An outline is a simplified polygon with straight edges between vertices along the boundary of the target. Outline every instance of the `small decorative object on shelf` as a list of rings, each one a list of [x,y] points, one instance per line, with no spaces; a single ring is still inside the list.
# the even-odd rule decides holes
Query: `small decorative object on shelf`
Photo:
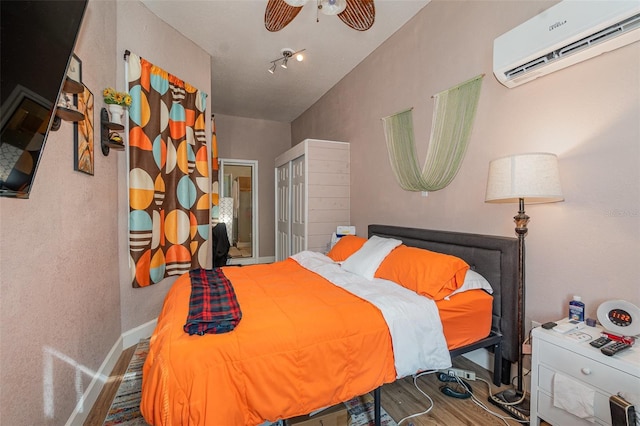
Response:
[[[82,82],[81,69],[81,61],[74,53],[71,58],[66,77],[56,107],[56,117],[63,120],[73,122],[83,121],[85,118],[84,114],[77,109],[77,95],[72,98],[68,95],[76,95],[84,92],[85,88]]]
[[[114,104],[108,104],[107,106],[110,116],[110,121],[115,124],[123,125],[122,116],[123,118],[124,112],[124,107],[120,105]]]
[[[128,93],[124,92],[118,92],[112,88],[105,88],[103,91],[104,100],[107,105],[110,115],[110,122],[121,125],[123,125],[122,118],[124,114],[124,109],[130,107],[132,99]]]
[[[108,157],[110,149],[119,150],[124,150],[125,148],[124,141],[117,131],[124,130],[124,126],[121,124],[114,123],[110,121],[108,112],[107,112],[106,108],[101,108],[101,148],[104,155]]]
[[[56,108],[56,115],[63,120],[67,121],[76,122],[84,120],[84,114],[80,112],[69,97],[67,93],[62,92],[58,100]]]

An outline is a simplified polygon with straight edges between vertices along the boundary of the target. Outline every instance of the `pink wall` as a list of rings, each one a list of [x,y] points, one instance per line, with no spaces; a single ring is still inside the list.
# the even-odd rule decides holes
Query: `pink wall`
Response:
[[[118,162],[122,154],[115,153],[106,158],[101,152],[99,142],[99,111],[103,104],[101,90],[116,83],[116,40],[106,35],[116,33],[116,2],[91,1],[88,6],[75,51],[82,62],[83,83],[93,92],[95,104],[94,177],[73,170],[73,124],[63,121],[60,130],[49,135],[29,200],[0,199],[0,423],[10,425],[60,425],[65,423],[94,374],[121,333],[120,292],[118,281],[118,211]]]
[[[112,151],[107,158],[100,151],[98,129],[95,138],[95,173],[93,177],[73,171],[73,136],[71,123],[63,123],[62,128],[49,136],[30,200],[0,199],[0,334],[0,403],[1,423],[16,425],[60,425],[66,422],[98,369],[121,334],[156,318],[172,279],[144,289],[132,289],[128,264],[126,162],[124,152]],[[99,123],[99,109],[104,105],[101,96],[102,88],[110,86],[125,90],[123,52],[127,48],[210,94],[211,57],[153,15],[139,2],[116,2],[90,1],[75,51],[82,61],[83,81],[94,94],[96,111],[93,123]],[[76,383],[76,372],[81,382]]]
[[[599,302],[618,297],[640,305],[636,267],[640,250],[640,126],[640,43],[636,43],[510,90],[499,84],[492,74],[492,45],[495,38],[552,5],[549,1],[433,1],[292,124],[292,144],[307,138],[344,140],[351,142],[351,218],[360,235],[366,235],[367,224],[380,223],[508,236],[515,236],[512,218],[517,212],[516,204],[484,204],[484,197],[489,160],[516,153],[546,151],[558,154],[565,203],[527,206],[531,219],[527,241],[527,320],[546,321],[565,317],[568,302],[575,293],[582,296],[588,316],[595,317]],[[404,191],[396,183],[389,164],[380,118],[413,106],[414,125],[419,157],[424,161],[431,127],[432,95],[482,73],[486,74],[468,152],[456,179],[447,188],[427,195]]]

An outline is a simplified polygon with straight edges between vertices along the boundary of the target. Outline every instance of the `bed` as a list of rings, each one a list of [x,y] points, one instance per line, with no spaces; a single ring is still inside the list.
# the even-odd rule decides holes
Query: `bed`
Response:
[[[189,335],[182,330],[189,311],[190,280],[187,274],[179,278],[168,292],[150,343],[150,351],[144,366],[141,410],[147,422],[154,425],[194,424],[253,425],[308,413],[374,390],[379,403],[379,387],[417,370],[442,366],[436,338],[420,339],[418,360],[405,359],[410,351],[398,350],[403,338],[396,338],[384,307],[377,306],[358,291],[371,291],[361,282],[336,283],[322,276],[320,269],[335,268],[334,259],[303,253],[299,257],[272,264],[222,268],[232,284],[242,311],[242,320],[233,331],[221,334]],[[375,280],[404,298],[409,292],[422,303],[436,304],[436,315],[445,318],[441,324],[445,352],[452,357],[484,346],[495,352],[494,381],[499,384],[502,370],[518,358],[516,321],[517,239],[379,225],[369,225],[368,237],[399,240],[402,244],[383,259],[375,274],[387,273]],[[492,297],[478,289],[446,296],[434,301],[384,279],[395,274],[406,276],[407,266],[397,267],[390,255],[415,247],[454,256],[491,282]],[[448,259],[455,270],[460,262]],[[460,279],[458,271],[450,280]],[[377,297],[394,301],[393,296]]]

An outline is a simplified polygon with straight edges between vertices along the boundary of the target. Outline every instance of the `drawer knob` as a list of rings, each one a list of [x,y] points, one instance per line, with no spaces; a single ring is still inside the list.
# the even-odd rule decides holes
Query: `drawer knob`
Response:
[[[584,368],[581,368],[581,372],[586,375],[590,375],[591,373],[591,369],[586,367],[582,367]]]

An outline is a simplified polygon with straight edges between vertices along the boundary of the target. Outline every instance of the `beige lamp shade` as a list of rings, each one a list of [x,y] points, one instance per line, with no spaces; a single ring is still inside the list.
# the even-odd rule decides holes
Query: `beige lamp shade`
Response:
[[[560,183],[557,155],[549,153],[527,153],[496,159],[490,162],[485,200],[485,202],[496,203],[509,203],[518,202],[522,198],[528,204],[558,202],[564,200]]]

